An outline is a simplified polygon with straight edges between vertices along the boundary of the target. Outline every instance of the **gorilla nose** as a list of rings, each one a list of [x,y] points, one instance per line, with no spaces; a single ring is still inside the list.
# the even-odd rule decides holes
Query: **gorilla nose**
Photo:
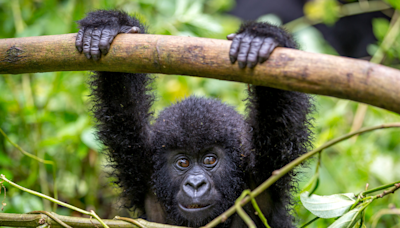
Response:
[[[192,175],[187,178],[186,182],[183,187],[184,192],[189,196],[193,198],[200,197],[207,193],[209,191],[210,185],[204,175]]]

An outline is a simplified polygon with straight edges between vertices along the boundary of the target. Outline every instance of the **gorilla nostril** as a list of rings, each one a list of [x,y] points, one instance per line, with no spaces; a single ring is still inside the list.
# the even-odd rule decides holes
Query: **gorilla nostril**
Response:
[[[198,190],[199,189],[203,186],[207,184],[206,183],[205,179],[189,178],[187,183],[185,185],[190,187],[194,189],[194,190]]]
[[[186,194],[191,197],[199,197],[205,194],[208,190],[210,185],[209,184],[207,181],[207,180],[204,175],[192,175],[188,177],[185,184],[184,183],[183,189]]]
[[[197,187],[197,189],[199,189],[206,185],[206,183],[205,182],[201,182]]]
[[[200,182],[193,186],[193,189],[196,191],[200,191],[206,186],[206,182],[205,181],[201,181],[203,182]]]
[[[185,186],[193,189],[196,187],[192,186],[194,185],[189,182],[185,184]]]

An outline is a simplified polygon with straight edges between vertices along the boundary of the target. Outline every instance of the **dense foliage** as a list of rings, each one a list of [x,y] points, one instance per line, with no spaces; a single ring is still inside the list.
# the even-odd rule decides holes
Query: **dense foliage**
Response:
[[[93,120],[90,114],[89,92],[86,83],[89,72],[57,72],[17,75],[0,75],[0,126],[11,139],[25,150],[42,158],[55,161],[57,168],[56,176],[58,187],[59,199],[81,208],[94,209],[101,217],[110,218],[117,214],[126,215],[124,211],[119,210],[117,200],[118,190],[109,184],[105,157],[101,153],[101,147],[96,141],[93,135]],[[99,0],[80,1],[74,0],[0,0],[0,38],[20,37],[72,33],[78,31],[75,21],[81,19],[89,11],[97,9],[122,9],[128,12],[137,12],[149,26],[152,33],[225,39],[226,34],[234,32],[239,25],[240,20],[224,13],[235,3],[231,0],[199,0],[195,1],[183,0],[117,0],[113,1]],[[348,140],[323,152],[319,187],[316,193],[322,195],[353,192],[358,193],[369,183],[370,188],[400,180],[400,129],[376,131]],[[315,148],[329,140],[350,132],[354,123],[359,123],[363,126],[370,126],[384,123],[400,121],[399,115],[374,107],[368,107],[365,115],[356,115],[359,104],[346,100],[316,96],[317,111],[315,115]],[[154,106],[156,113],[176,100],[192,94],[215,97],[235,107],[243,114],[246,84],[191,77],[160,75],[156,82],[158,100]],[[25,187],[53,196],[54,180],[51,166],[42,164],[23,155],[0,135],[0,172],[10,179]],[[49,203],[13,188],[8,188],[4,212],[15,213],[22,213],[34,210],[52,210]],[[316,29],[309,27],[304,29],[298,29],[295,36],[304,50],[333,53]],[[400,192],[375,202],[366,212],[367,225],[378,219],[379,211],[390,208],[400,208]],[[368,47],[371,54],[375,52],[387,33],[390,22],[384,19],[374,21],[374,30],[379,42]],[[393,67],[399,68],[400,39],[397,35],[397,39],[387,52],[387,57],[384,63]],[[391,227],[400,223],[399,216],[385,215],[378,222],[378,227]],[[297,209],[302,223],[314,217],[311,213],[299,205]],[[301,179],[304,185],[313,174],[315,159]],[[310,227],[326,227],[335,220],[330,219],[319,221]],[[58,207],[57,213],[71,215],[71,211]],[[262,19],[276,18],[269,15]]]

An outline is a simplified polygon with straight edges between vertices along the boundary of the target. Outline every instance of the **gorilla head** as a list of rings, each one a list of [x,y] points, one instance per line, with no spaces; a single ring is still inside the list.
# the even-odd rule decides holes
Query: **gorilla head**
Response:
[[[164,206],[168,216],[174,221],[180,221],[191,226],[199,226],[220,214],[232,205],[237,197],[245,188],[243,166],[244,168],[244,156],[248,155],[249,142],[249,131],[242,117],[232,108],[216,100],[191,97],[164,110],[153,126],[154,130],[153,140],[156,151],[154,158],[155,168],[153,176],[155,193]]]

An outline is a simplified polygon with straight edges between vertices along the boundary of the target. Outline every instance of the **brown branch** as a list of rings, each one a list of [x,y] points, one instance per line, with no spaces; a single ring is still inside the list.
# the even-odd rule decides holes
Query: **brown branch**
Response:
[[[277,48],[267,62],[253,69],[246,69],[240,70],[236,64],[231,64],[228,57],[230,41],[212,39],[140,34],[121,34],[116,38],[108,55],[97,62],[87,59],[75,50],[74,42],[76,34],[6,39],[0,40],[0,74],[10,74],[57,71],[74,71],[87,70],[176,74],[197,76],[242,82],[284,89],[331,96],[362,102],[400,113],[400,71],[398,70],[365,61],[342,57],[311,53],[291,49]]]
[[[382,198],[387,195],[392,194],[399,189],[400,189],[400,183],[396,183],[395,186],[388,190],[383,191],[381,194],[377,195],[377,198]]]
[[[19,227],[37,227],[42,225],[46,223],[52,227],[62,227],[59,223],[55,221],[48,216],[43,214],[22,214],[4,213],[0,213],[0,226]],[[155,223],[149,222],[145,220],[141,219],[134,219],[142,226],[137,226],[132,223],[120,220],[108,219],[102,219],[110,228],[138,228],[142,227],[153,228],[183,228],[181,227]],[[75,228],[92,228],[96,226],[101,227],[101,224],[97,220],[88,218],[77,217],[63,216],[54,214],[59,220],[68,225]]]

